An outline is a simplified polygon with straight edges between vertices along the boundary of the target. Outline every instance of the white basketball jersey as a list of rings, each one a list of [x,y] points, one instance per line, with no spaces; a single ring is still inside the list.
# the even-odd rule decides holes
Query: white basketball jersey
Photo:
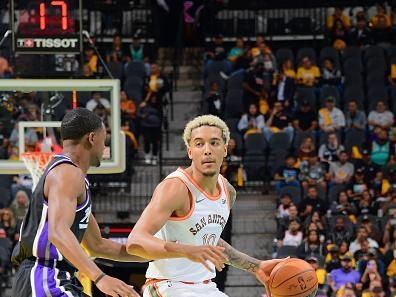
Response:
[[[171,217],[155,236],[166,241],[190,245],[217,245],[220,236],[227,222],[230,213],[229,202],[229,193],[226,186],[227,182],[223,176],[219,175],[217,185],[219,192],[219,196],[212,196],[205,192],[182,168],[178,169],[165,178],[179,178],[187,187],[192,195],[193,202],[189,213],[184,217]],[[172,258],[157,260],[149,263],[149,267],[146,273],[146,278],[190,282],[201,282],[214,278],[217,274],[208,270],[202,264],[193,262],[186,258]],[[213,270],[215,271],[215,267],[213,263],[208,263]]]

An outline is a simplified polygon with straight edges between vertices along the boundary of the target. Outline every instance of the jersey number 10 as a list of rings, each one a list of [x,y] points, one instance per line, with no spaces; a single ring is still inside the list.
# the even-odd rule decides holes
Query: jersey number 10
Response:
[[[203,239],[203,245],[210,245],[214,246],[216,241],[216,236],[217,238],[216,234],[210,234],[212,235],[206,234],[202,237]]]

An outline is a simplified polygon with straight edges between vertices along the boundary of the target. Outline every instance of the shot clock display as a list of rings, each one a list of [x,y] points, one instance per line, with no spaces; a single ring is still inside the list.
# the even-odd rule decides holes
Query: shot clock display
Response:
[[[11,10],[13,31],[13,48],[15,52],[22,53],[37,53],[42,54],[65,53],[80,53],[82,44],[81,27],[81,0],[12,0]]]

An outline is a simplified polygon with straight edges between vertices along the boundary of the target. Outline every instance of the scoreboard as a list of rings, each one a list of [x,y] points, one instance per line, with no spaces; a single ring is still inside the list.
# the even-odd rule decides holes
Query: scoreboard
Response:
[[[81,27],[82,19],[81,15],[82,7],[82,0],[11,0],[11,19],[13,43],[13,49],[16,53],[39,54],[78,53],[82,53],[82,34]]]

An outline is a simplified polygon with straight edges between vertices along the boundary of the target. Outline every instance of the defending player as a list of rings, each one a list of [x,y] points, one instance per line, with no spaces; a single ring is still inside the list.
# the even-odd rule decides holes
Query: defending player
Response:
[[[48,165],[33,193],[33,197],[21,228],[20,240],[13,252],[13,262],[20,265],[15,278],[12,296],[17,297],[73,296],[77,297],[86,296],[82,291],[82,286],[74,275],[77,270],[83,273],[96,284],[99,290],[110,296],[139,296],[131,287],[119,280],[106,275],[98,267],[87,255],[80,246],[81,241],[93,256],[121,261],[138,261],[142,259],[127,254],[125,246],[102,238],[97,222],[91,212],[91,200],[88,181],[85,177],[90,166],[100,166],[105,145],[106,130],[100,118],[90,111],[83,108],[79,108],[66,113],[61,125],[61,136],[63,141],[64,155],[56,155]]]
[[[227,296],[218,290],[215,283],[211,282],[215,275],[215,268],[221,271],[225,263],[257,275],[261,281],[265,284],[272,269],[281,260],[259,261],[236,250],[220,238],[236,196],[235,189],[219,173],[222,162],[227,153],[227,144],[229,140],[229,130],[225,123],[217,117],[210,115],[198,117],[188,123],[184,131],[184,140],[187,147],[188,155],[192,161],[191,166],[184,170],[180,168],[171,174],[157,186],[151,201],[136,224],[128,239],[127,248],[129,253],[142,257],[156,260],[150,263],[146,275],[148,280],[144,296],[183,297],[222,297]]]

